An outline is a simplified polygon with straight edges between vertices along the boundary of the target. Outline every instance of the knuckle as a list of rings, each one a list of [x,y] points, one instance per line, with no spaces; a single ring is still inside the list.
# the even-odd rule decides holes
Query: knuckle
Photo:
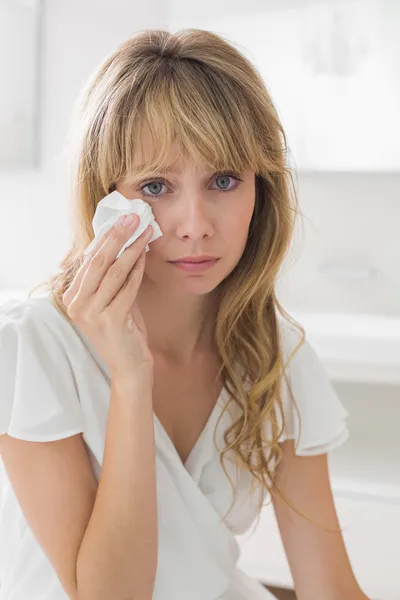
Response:
[[[104,264],[105,258],[103,253],[97,253],[90,261],[91,265],[96,268],[101,268]]]
[[[120,243],[124,238],[124,237],[123,233],[116,228],[114,227],[113,226],[110,230],[109,236],[112,241],[116,243]]]
[[[72,302],[67,308],[67,313],[70,318],[75,321],[79,318],[79,316],[78,318],[79,313],[75,304]]]
[[[75,300],[70,303],[67,309],[67,313],[68,315],[74,322],[79,323],[84,323],[86,322],[87,316],[86,312],[81,304]]]
[[[62,298],[62,302],[66,308],[68,308],[67,303],[68,305],[68,300],[70,293],[70,288],[69,288],[63,293]]]
[[[78,323],[83,327],[89,328],[97,325],[98,317],[96,311],[92,308],[86,307],[79,312]]]
[[[112,330],[114,326],[114,317],[110,310],[104,310],[101,316],[101,322],[100,324],[102,328],[106,331],[108,330]]]
[[[123,269],[121,267],[118,263],[119,262],[114,262],[110,267],[108,271],[110,276],[113,278],[117,278],[117,279],[121,277],[123,273]]]
[[[135,273],[133,273],[126,279],[122,287],[124,291],[130,291],[136,288],[136,284],[137,285]]]
[[[94,250],[91,251],[81,257],[81,267],[85,266],[85,265],[93,259],[94,254]]]

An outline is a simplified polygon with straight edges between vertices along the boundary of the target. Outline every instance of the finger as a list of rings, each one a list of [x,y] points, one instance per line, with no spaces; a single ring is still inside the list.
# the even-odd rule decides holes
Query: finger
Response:
[[[139,216],[135,215],[134,221],[127,226],[123,226],[120,219],[117,223],[110,228],[109,233],[101,247],[96,249],[95,253],[89,261],[85,272],[83,276],[79,290],[79,300],[85,302],[95,294],[102,282],[102,281],[112,264],[117,262],[116,258],[119,252],[130,237],[137,228]]]
[[[134,243],[125,250],[119,259],[118,259],[111,265],[100,284],[98,289],[92,300],[92,308],[97,312],[102,312],[110,304],[121,289],[131,271],[134,267],[152,235],[152,229],[150,225]]]
[[[130,314],[132,306],[134,303],[143,278],[146,256],[146,250],[144,249],[133,267],[126,278],[118,293],[109,305],[108,310],[121,317],[125,317]]]
[[[77,271],[70,285],[64,293],[62,299],[64,304],[68,309],[68,307],[74,299],[78,292],[81,284],[82,279],[87,269],[89,260],[90,260],[92,255],[93,254],[89,253]]]
[[[67,309],[79,291],[81,284],[83,278],[88,268],[90,261],[95,254],[100,251],[107,239],[110,235],[112,231],[112,226],[104,234],[100,239],[95,247],[92,248],[91,251],[84,255],[84,259],[81,265],[77,271],[72,282],[63,295],[63,302]]]

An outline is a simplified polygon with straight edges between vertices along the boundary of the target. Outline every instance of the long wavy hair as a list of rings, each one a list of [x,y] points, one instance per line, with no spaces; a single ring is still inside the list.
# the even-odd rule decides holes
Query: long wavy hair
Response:
[[[83,252],[94,237],[92,221],[98,202],[113,189],[119,179],[132,172],[134,155],[141,146],[142,133],[146,130],[151,133],[155,154],[152,162],[136,173],[140,179],[150,171],[165,166],[168,154],[174,142],[178,139],[183,156],[200,161],[212,169],[240,172],[249,168],[255,172],[255,206],[250,225],[247,244],[239,262],[217,289],[218,310],[215,321],[215,339],[222,365],[219,373],[232,401],[240,408],[240,416],[224,433],[225,447],[220,454],[221,465],[232,483],[224,465],[225,453],[231,450],[237,467],[250,471],[252,484],[261,489],[261,503],[265,491],[280,494],[297,513],[301,514],[277,487],[273,474],[283,455],[278,443],[285,425],[280,388],[285,371],[278,327],[278,312],[301,332],[302,336],[289,361],[304,341],[304,330],[280,305],[275,290],[278,273],[291,244],[296,215],[300,214],[292,172],[287,159],[288,150],[285,134],[276,110],[262,78],[252,63],[226,39],[210,31],[195,29],[185,29],[175,33],[164,30],[143,30],[120,45],[93,73],[75,104],[68,143],[71,154],[73,215],[73,243],[60,264],[60,271],[47,280],[53,303],[69,321],[62,298],[83,261]],[[245,389],[243,378],[237,370],[238,363],[252,385]],[[271,435],[266,436],[266,423],[270,426]]]

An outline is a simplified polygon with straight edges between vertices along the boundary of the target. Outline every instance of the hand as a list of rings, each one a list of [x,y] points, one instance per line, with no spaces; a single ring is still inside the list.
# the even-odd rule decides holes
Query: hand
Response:
[[[123,217],[112,227],[108,230],[95,248],[77,272],[71,284],[63,296],[63,302],[67,309],[68,316],[82,329],[109,367],[112,377],[131,377],[136,374],[153,376],[154,360],[147,343],[147,333],[143,318],[136,303],[136,298],[143,276],[146,254],[145,248],[152,235],[151,225],[116,259],[117,254],[139,224],[139,215],[134,215],[134,222],[126,226],[121,223]]]

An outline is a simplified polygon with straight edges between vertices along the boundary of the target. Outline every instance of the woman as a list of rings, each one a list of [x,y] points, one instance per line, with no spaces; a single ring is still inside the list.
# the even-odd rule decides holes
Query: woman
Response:
[[[6,471],[1,530],[3,543],[1,600],[93,599],[244,600],[270,598],[272,594],[237,568],[239,548],[234,535],[247,531],[270,493],[299,600],[359,600],[367,598],[355,580],[345,549],[332,498],[326,458],[328,450],[344,442],[348,434],[344,411],[303,331],[280,306],[275,293],[277,275],[292,239],[297,204],[286,162],[285,134],[266,88],[254,67],[224,38],[203,30],[166,31],[148,30],[128,40],[102,64],[84,89],[72,128],[75,224],[73,245],[49,283],[50,294],[4,305],[1,311],[1,390],[0,448]],[[149,204],[163,235],[151,243],[148,255],[144,250],[152,235],[151,227],[116,259],[117,253],[139,225],[137,220],[110,228],[85,262],[83,252],[93,238],[92,220],[99,201],[114,190]],[[205,255],[217,258],[203,271],[188,270],[175,261]]]

